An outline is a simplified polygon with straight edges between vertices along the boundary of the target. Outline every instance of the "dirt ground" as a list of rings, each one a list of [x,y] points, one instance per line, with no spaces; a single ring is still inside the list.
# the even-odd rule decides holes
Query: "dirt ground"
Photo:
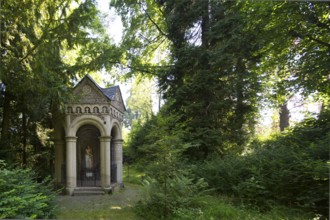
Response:
[[[124,189],[117,191],[110,195],[96,196],[97,195],[89,196],[58,196],[57,200],[58,206],[58,210],[57,219],[107,219],[120,220],[137,219],[134,212],[132,208],[136,202],[138,202],[142,195],[141,186],[133,184],[126,184]]]

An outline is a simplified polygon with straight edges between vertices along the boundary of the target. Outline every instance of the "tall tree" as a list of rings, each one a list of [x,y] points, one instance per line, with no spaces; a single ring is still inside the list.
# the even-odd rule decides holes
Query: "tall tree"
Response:
[[[158,1],[154,5],[148,1],[138,4],[128,4],[116,5],[122,11],[130,9],[134,12],[136,7],[143,7],[136,19],[134,25],[127,33],[138,28],[137,24],[143,24],[142,17],[146,17],[146,19],[156,30],[147,32],[167,39],[170,43],[171,64],[155,72],[164,95],[171,107],[169,109],[181,115],[181,122],[185,122],[187,135],[185,140],[199,146],[196,151],[189,149],[190,156],[203,158],[214,152],[223,155],[229,143],[234,151],[240,151],[239,147],[243,144],[246,139],[249,130],[245,124],[253,124],[253,115],[255,111],[256,95],[258,88],[258,77],[253,69],[257,60],[255,53],[258,49],[258,45],[254,40],[256,35],[247,29],[244,13],[240,11],[244,5],[233,2],[219,1],[193,1],[187,0],[175,1],[169,0],[167,1]],[[132,13],[123,17],[127,20],[136,15]],[[138,27],[140,32],[145,33],[143,28]],[[160,15],[164,19],[158,19]]]
[[[46,127],[51,127],[51,117],[56,121],[56,113],[67,96],[68,88],[76,78],[89,71],[104,68],[108,68],[119,60],[120,54],[104,34],[105,32],[97,16],[98,12],[92,0],[81,1],[77,0],[30,0],[19,2],[12,0],[1,1],[1,14],[1,60],[0,79],[2,83],[2,119],[1,142],[1,151],[9,151],[8,155],[1,153],[1,157],[8,159],[9,155],[13,156],[13,148],[22,145],[24,164],[26,160],[26,152],[27,145],[33,145],[36,134],[36,127],[41,123]],[[15,131],[22,131],[22,140],[18,141],[18,145],[13,141]],[[68,62],[68,53],[75,50],[75,54]],[[53,110],[53,114],[49,118],[49,113]]]
[[[296,91],[302,90],[307,93],[316,91],[327,95],[328,68],[329,38],[328,32],[329,19],[325,9],[329,8],[329,3],[301,2],[260,2],[242,1],[238,2],[228,1],[180,0],[146,1],[135,3],[128,1],[114,1],[113,5],[118,9],[127,25],[125,38],[124,42],[131,42],[132,49],[129,58],[144,68],[146,73],[150,72],[149,64],[140,60],[152,47],[148,47],[146,39],[153,39],[151,46],[163,41],[157,39],[164,39],[168,40],[170,58],[167,65],[162,68],[154,69],[154,74],[158,77],[160,86],[167,101],[169,114],[178,113],[187,133],[185,141],[192,142],[200,147],[190,149],[187,153],[193,157],[203,158],[215,152],[221,155],[228,151],[240,152],[248,139],[249,135],[253,134],[258,105],[262,92],[273,91],[269,93],[278,105],[286,103],[285,97],[289,96]],[[287,126],[288,111],[281,111],[287,117],[282,117],[283,127]],[[270,84],[266,82],[278,73],[279,80]],[[140,35],[148,37],[141,40]]]
[[[330,62],[329,58],[330,52],[330,36],[329,38],[330,19],[328,13],[330,5],[326,2],[272,2],[267,7],[262,3],[255,3],[254,6],[255,11],[267,20],[264,27],[259,34],[269,42],[262,48],[263,54],[262,61],[260,64],[260,70],[267,74],[263,81],[273,81],[272,87],[267,87],[265,91],[271,91],[271,100],[279,106],[280,110],[280,126],[282,130],[289,125],[289,114],[288,110],[285,106],[291,96],[296,93],[301,93],[306,97],[312,93],[317,94],[318,98],[322,98],[325,102],[329,97],[329,86],[326,85],[329,83],[328,73]],[[249,22],[256,22],[252,20]]]

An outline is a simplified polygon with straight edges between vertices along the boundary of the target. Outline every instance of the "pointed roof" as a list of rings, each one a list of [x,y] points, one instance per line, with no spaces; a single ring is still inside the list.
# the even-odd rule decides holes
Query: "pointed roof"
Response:
[[[123,108],[125,112],[126,110],[126,108],[123,101],[121,91],[119,86],[113,86],[106,88],[101,88],[94,80],[89,74],[86,74],[79,82],[74,88],[77,88],[83,81],[88,80],[93,83],[95,87],[104,95],[106,99],[110,101],[110,102],[117,101],[116,98],[116,94],[119,94],[121,102],[122,102]]]
[[[111,86],[113,87],[105,88],[100,88],[104,95],[108,97],[110,100],[114,100],[115,99],[115,95],[118,90],[120,91],[120,90],[119,86]]]

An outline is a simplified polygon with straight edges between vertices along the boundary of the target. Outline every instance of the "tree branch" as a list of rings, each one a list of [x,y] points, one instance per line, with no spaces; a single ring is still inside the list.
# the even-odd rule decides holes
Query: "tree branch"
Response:
[[[330,50],[330,44],[322,41],[313,37],[309,35],[306,36],[309,38],[309,39],[314,41],[329,48]]]
[[[308,34],[305,35],[297,32],[295,30],[291,30],[290,29],[289,34],[294,37],[298,37],[302,39],[303,39],[307,37],[311,40],[312,40],[320,44],[329,48],[330,48],[330,44],[328,43],[315,38]]]
[[[168,34],[167,34],[161,30],[161,29],[158,25],[151,17],[146,10],[147,9],[145,9],[142,7],[149,20],[153,23],[158,31],[163,35],[167,37],[168,37]]]

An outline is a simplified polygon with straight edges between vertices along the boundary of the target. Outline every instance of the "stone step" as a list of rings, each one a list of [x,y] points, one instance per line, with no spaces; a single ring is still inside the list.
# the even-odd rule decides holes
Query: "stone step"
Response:
[[[78,196],[95,195],[104,195],[105,193],[103,189],[98,187],[83,187],[79,188],[76,188],[73,193],[73,196]]]

